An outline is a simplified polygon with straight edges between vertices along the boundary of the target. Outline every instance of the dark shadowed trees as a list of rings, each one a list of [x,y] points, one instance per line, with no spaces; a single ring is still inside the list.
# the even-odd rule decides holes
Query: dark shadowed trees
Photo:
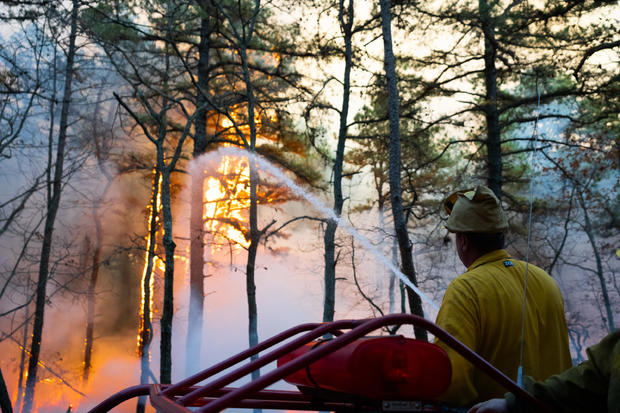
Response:
[[[44,317],[47,298],[47,285],[49,274],[49,265],[56,217],[60,206],[60,201],[63,187],[65,152],[65,148],[69,126],[69,118],[76,51],[76,41],[78,34],[78,19],[79,5],[78,0],[72,2],[69,22],[70,28],[64,74],[64,85],[61,100],[61,110],[57,136],[56,138],[54,128],[50,127],[50,141],[49,166],[47,180],[47,209],[45,220],[43,238],[36,291],[35,308],[28,366],[28,377],[26,383],[23,412],[29,413],[33,407],[35,387],[37,380],[37,371],[43,334]],[[52,152],[52,146],[56,146],[56,150]]]

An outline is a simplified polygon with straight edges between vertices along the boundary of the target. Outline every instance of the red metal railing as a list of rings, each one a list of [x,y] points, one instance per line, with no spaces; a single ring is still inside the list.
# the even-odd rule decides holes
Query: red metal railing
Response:
[[[89,413],[102,413],[129,399],[148,394],[152,405],[163,412],[180,413],[196,412],[213,413],[232,407],[262,408],[296,410],[328,410],[377,409],[382,401],[330,400],[319,400],[302,392],[266,390],[267,387],[280,380],[373,331],[392,325],[412,325],[424,328],[453,349],[505,388],[541,411],[551,412],[552,410],[455,338],[433,323],[421,317],[409,314],[392,314],[380,318],[361,320],[342,320],[329,323],[313,323],[299,325],[272,337],[247,350],[173,385],[147,385],[135,386],[119,392],[92,409]],[[281,366],[238,388],[226,386],[290,352],[327,334],[331,334],[337,337]],[[275,346],[274,349],[218,378],[201,385],[199,383],[254,356]],[[364,402],[371,403],[365,407],[359,405]]]

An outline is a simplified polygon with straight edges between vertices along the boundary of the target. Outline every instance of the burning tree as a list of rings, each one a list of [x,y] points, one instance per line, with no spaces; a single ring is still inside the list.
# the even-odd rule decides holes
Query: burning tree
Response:
[[[177,169],[177,162],[183,165],[188,154],[182,143],[189,137],[194,139],[193,157],[220,144],[232,145],[265,154],[290,170],[303,171],[306,178],[314,176],[298,158],[306,149],[281,106],[287,99],[279,97],[287,79],[294,79],[294,74],[277,51],[267,51],[263,39],[241,36],[238,27],[266,30],[270,27],[262,10],[246,14],[247,9],[220,3],[203,2],[196,5],[178,5],[164,2],[159,5],[165,19],[153,21],[148,31],[127,21],[131,16],[116,13],[103,7],[93,12],[99,19],[103,16],[119,26],[119,31],[112,37],[109,32],[95,33],[119,71],[131,84],[130,92],[115,97],[145,138],[156,146],[155,173],[161,180],[161,185],[153,184],[147,251],[143,279],[139,348],[143,363],[142,380],[146,382],[148,374],[148,343],[152,335],[150,310],[153,293],[151,286],[158,222],[164,227],[163,234],[165,281],[162,320],[162,349],[161,382],[168,382],[170,375],[170,330],[172,322],[172,286],[175,243],[172,237],[170,201],[170,177]],[[203,237],[209,233],[227,234],[229,241],[235,240],[248,250],[248,278],[249,306],[253,309],[253,265],[262,231],[256,227],[257,204],[282,202],[284,191],[274,185],[266,184],[259,188],[256,169],[251,156],[244,161],[226,160],[218,180],[222,184],[215,201],[210,194],[214,189],[214,181],[204,181],[204,170],[193,177],[192,186],[203,189],[198,193],[207,193],[205,207],[203,195],[192,203],[200,214],[194,214],[192,222],[191,289],[193,314],[200,313],[204,289]],[[199,44],[197,48],[183,36],[180,21],[186,22],[188,16],[197,23]],[[159,222],[156,218],[160,201],[162,217]],[[256,333],[251,333],[252,343],[256,341]],[[249,223],[249,228],[243,228],[243,220]],[[197,298],[199,310],[193,306]],[[210,212],[210,204],[217,206]]]
[[[273,33],[269,10],[256,2],[247,1],[215,2],[199,2],[200,30],[197,61],[196,66],[196,106],[205,108],[197,118],[194,139],[194,158],[222,144],[246,149],[251,153],[262,154],[307,181],[313,181],[318,177],[305,162],[307,147],[300,140],[299,132],[294,131],[285,105],[296,99],[283,93],[296,84],[298,76],[288,56],[295,47],[294,39],[283,36],[282,32]],[[251,345],[257,341],[254,263],[261,237],[271,225],[259,230],[257,224],[259,204],[284,202],[286,197],[276,186],[263,181],[259,184],[258,174],[251,155],[242,161],[228,157],[215,170],[220,177],[206,181],[204,171],[192,174],[192,194],[190,232],[191,246],[190,309],[187,345],[187,355],[199,353],[204,299],[204,238],[217,245],[220,234],[225,234],[226,242],[232,242],[248,250],[247,285]],[[203,207],[201,193],[206,193],[206,203]]]

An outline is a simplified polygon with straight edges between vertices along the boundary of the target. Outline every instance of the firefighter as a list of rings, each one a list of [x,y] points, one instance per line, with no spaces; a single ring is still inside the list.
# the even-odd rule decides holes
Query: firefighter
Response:
[[[447,197],[443,206],[449,215],[445,226],[450,232],[455,233],[457,254],[468,271],[453,280],[447,288],[436,320],[437,324],[484,358],[513,380],[517,379],[519,364],[523,367],[522,371],[539,381],[565,370],[571,366],[563,299],[559,287],[545,271],[531,264],[511,257],[504,248],[504,233],[509,226],[499,200],[488,187],[480,186],[473,189],[458,191]],[[452,364],[452,380],[449,388],[442,398],[444,402],[457,406],[470,406],[475,403],[502,396],[505,390],[442,342],[436,342],[447,352]],[[523,291],[527,291],[524,308]],[[524,286],[527,272],[527,289]]]
[[[524,377],[524,388],[541,400],[545,402],[556,412],[620,412],[620,329],[614,331],[597,344],[587,349],[588,360],[558,375],[552,376],[543,382],[538,382],[527,376]],[[533,409],[510,392],[506,394],[504,399],[494,399],[475,405],[467,413],[514,413],[529,412]]]

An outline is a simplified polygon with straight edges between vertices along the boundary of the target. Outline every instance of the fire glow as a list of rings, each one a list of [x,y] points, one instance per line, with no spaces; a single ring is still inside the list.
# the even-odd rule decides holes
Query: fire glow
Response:
[[[249,207],[250,200],[249,195],[249,166],[245,159],[231,157],[223,157],[217,170],[217,175],[208,177],[205,183],[204,195],[205,207],[203,218],[206,232],[223,237],[237,246],[246,247],[250,244],[246,237],[244,227],[245,218],[242,213]],[[212,248],[216,248],[215,242]]]

